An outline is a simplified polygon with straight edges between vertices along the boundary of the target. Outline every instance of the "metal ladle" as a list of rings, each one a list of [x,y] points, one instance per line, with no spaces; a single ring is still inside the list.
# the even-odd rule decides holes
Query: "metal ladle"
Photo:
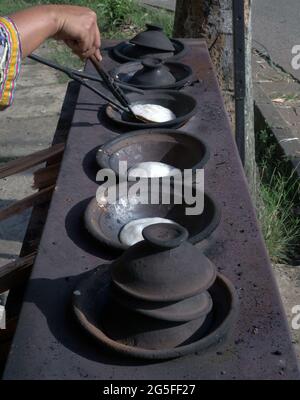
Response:
[[[100,79],[94,75],[87,74],[70,68],[59,65],[49,60],[43,58],[32,53],[28,58],[54,69],[64,73],[71,79],[78,82],[92,91],[111,104],[116,108],[131,114],[134,118],[145,123],[149,122],[148,120],[137,115],[131,110],[130,104],[125,95],[120,88],[121,87],[128,89],[137,93],[143,94],[145,93],[143,90],[134,88],[133,90],[129,85],[112,83],[113,79],[100,67],[98,60],[92,58],[91,61],[102,79]],[[91,85],[86,81],[88,79],[97,82],[104,83],[107,88],[114,96],[117,99],[118,103]],[[111,88],[114,86],[114,89]]]
[[[149,120],[143,116],[140,115],[135,113],[132,108],[130,102],[126,96],[118,86],[115,82],[113,78],[104,70],[100,64],[100,63],[94,55],[92,55],[89,59],[107,87],[118,101],[124,106],[127,107],[131,115],[136,119],[146,123],[154,121]]]

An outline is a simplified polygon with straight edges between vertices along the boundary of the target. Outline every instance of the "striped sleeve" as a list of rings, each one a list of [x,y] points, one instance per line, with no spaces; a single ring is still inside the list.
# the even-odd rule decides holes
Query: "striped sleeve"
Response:
[[[12,104],[17,79],[19,75],[21,62],[21,48],[19,36],[16,26],[8,17],[0,17],[0,110],[6,108]]]

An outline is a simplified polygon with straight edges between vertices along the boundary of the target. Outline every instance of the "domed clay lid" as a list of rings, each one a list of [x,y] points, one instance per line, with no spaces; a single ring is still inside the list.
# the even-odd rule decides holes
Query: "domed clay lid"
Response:
[[[174,84],[176,82],[176,78],[174,76],[170,71],[169,68],[164,65],[160,59],[154,58],[148,58],[143,60],[141,64],[142,64],[143,68],[137,71],[132,77],[129,82],[129,83],[137,85],[154,86],[162,86]]]
[[[185,228],[177,224],[170,224],[161,223],[148,226],[143,231],[144,241],[140,242],[126,250],[123,254],[112,266],[112,278],[115,284],[120,290],[129,295],[142,300],[159,301],[164,302],[181,300],[198,294],[208,289],[214,283],[216,276],[216,268],[202,252],[187,241],[188,233]]]
[[[211,297],[207,290],[201,293],[183,300],[171,302],[144,301],[128,295],[121,291],[113,285],[112,286],[111,295],[121,306],[140,314],[159,320],[175,322],[185,322],[200,318],[208,314],[211,310],[213,305]]]
[[[175,48],[173,44],[163,31],[161,27],[154,25],[146,24],[147,30],[138,34],[129,42],[136,45],[168,52],[174,52]]]

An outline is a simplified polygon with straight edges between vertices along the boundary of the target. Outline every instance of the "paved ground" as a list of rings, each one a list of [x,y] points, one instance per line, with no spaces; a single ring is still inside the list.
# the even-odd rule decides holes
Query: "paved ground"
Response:
[[[29,154],[47,147],[51,144],[67,85],[58,83],[58,74],[48,68],[36,64],[31,61],[25,61],[17,88],[14,106],[1,113],[0,138],[0,163],[25,155]],[[0,223],[0,266],[17,257],[19,252],[30,214],[29,210],[21,215],[12,217]],[[29,172],[0,180],[0,209],[32,193],[32,174]],[[39,53],[46,54],[46,50],[42,48]]]
[[[300,138],[300,133],[299,129],[300,123],[300,84],[289,74],[284,72],[254,51],[253,56],[253,79],[254,83],[268,98],[278,114],[279,118],[274,115],[271,120],[267,121],[269,126],[276,129],[283,129],[286,125],[288,133],[287,134],[287,138],[293,139],[293,143],[295,144],[295,138]],[[290,149],[292,153],[293,157],[300,157],[300,154],[297,155],[295,151],[298,150],[298,146]],[[259,101],[257,97],[255,101]]]
[[[174,11],[176,6],[176,0],[138,0],[142,3],[156,7],[159,7],[164,8],[168,10]]]
[[[260,54],[255,53],[253,60],[253,71],[254,81],[264,92],[271,100],[279,115],[283,119],[284,123],[290,130],[290,138],[300,138],[300,70],[293,69],[292,64],[292,48],[296,45],[300,45],[300,29],[299,25],[300,5],[299,0],[286,0],[283,7],[282,1],[278,0],[255,0],[253,4],[253,47],[259,50]]]
[[[17,88],[14,105],[1,113],[0,140],[0,162],[3,158],[7,159],[29,154],[47,147],[51,141],[57,122],[66,86],[58,83],[58,74],[54,71],[45,66],[40,65],[30,60],[26,60],[22,67],[20,79],[17,84]],[[46,49],[41,49],[40,52],[45,53]]]
[[[294,45],[300,45],[300,28],[299,24],[300,8],[300,4],[299,0],[253,0],[253,29],[254,47],[261,49],[266,49],[274,62],[281,66],[287,71],[300,79],[300,69],[296,72],[291,65],[292,55],[291,51]]]

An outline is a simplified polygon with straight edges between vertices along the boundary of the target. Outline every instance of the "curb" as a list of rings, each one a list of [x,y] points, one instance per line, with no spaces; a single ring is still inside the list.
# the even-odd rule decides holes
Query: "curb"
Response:
[[[139,0],[140,3],[142,3],[142,5],[149,6],[157,8],[160,8],[169,11],[175,11],[176,3],[176,2],[169,1],[165,0],[166,1],[152,0]]]
[[[300,138],[295,135],[277,110],[270,99],[258,83],[254,83],[254,95],[255,117],[255,124],[257,129],[261,130],[266,128],[270,129],[283,152],[284,156],[291,162],[297,173],[300,177]]]

